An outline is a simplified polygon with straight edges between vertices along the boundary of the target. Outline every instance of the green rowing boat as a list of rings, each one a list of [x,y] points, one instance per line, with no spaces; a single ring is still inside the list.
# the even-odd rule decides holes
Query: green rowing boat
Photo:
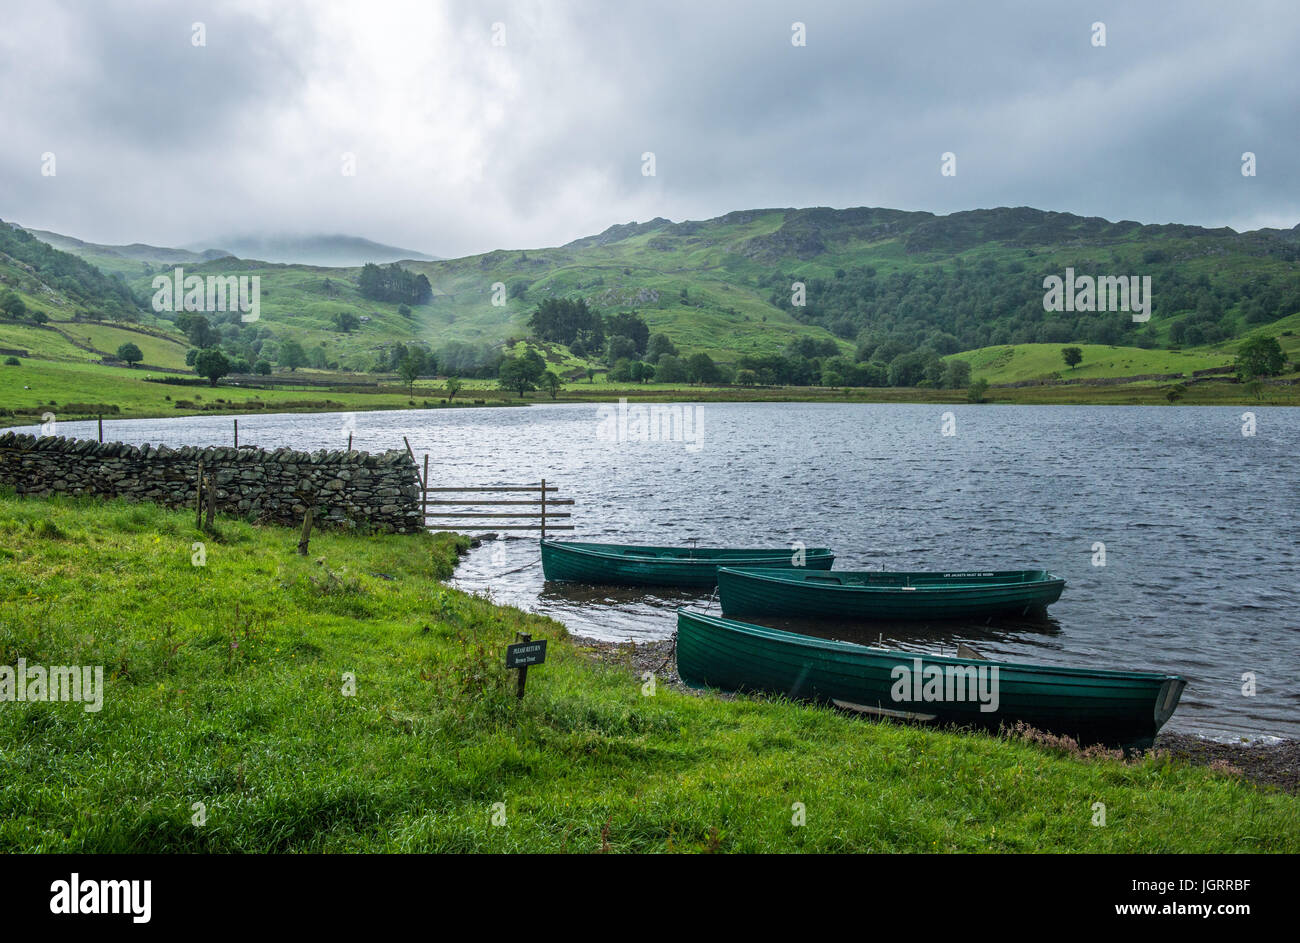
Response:
[[[1043,570],[948,572],[896,572],[862,571],[811,572],[796,568],[752,570],[728,566],[718,571],[719,600],[724,614],[739,616],[792,616],[846,620],[932,620],[991,616],[1040,614],[1060,597],[1065,581]]]
[[[788,548],[748,549],[648,546],[589,543],[543,539],[541,543],[541,557],[545,580],[603,584],[714,587],[718,566],[759,567],[790,567],[796,552]],[[830,570],[835,556],[826,548],[802,550],[806,567],[820,570]]]
[[[678,673],[691,686],[776,693],[798,699],[833,703],[845,708],[873,715],[935,721],[991,729],[1023,722],[1035,728],[1076,738],[1081,743],[1103,743],[1135,748],[1147,748],[1176,707],[1186,682],[1179,676],[1158,673],[1045,666],[985,660],[968,651],[964,657],[934,656],[822,639],[744,623],[679,608],[676,650]]]

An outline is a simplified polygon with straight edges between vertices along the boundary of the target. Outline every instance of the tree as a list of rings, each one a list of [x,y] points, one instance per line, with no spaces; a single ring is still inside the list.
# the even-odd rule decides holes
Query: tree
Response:
[[[605,333],[603,318],[590,308],[584,299],[550,298],[542,302],[530,317],[528,327],[538,339],[570,346],[580,339],[588,351],[603,346]]]
[[[445,384],[444,389],[449,403],[453,401],[455,396],[462,389],[463,383],[459,378],[454,376],[448,378]]]
[[[655,377],[659,382],[668,383],[678,383],[688,380],[688,373],[685,363],[675,354],[663,353],[656,364]]]
[[[131,365],[143,361],[143,355],[139,347],[132,342],[126,342],[119,346],[116,353],[118,359]]]
[[[622,312],[605,318],[605,331],[608,336],[620,335],[631,339],[635,346],[635,356],[639,356],[646,351],[649,339],[649,329],[644,319],[634,312]]]
[[[973,381],[968,388],[967,393],[967,398],[970,403],[980,403],[984,402],[989,385],[988,381],[982,377]]]
[[[594,383],[595,368],[588,366],[586,370],[586,373],[589,383]]]
[[[28,316],[33,323],[40,324],[48,323],[49,319],[48,315],[45,312],[38,309],[29,309]]]
[[[618,382],[630,382],[632,379],[632,363],[634,362],[627,358],[621,358],[611,366],[608,376],[611,381]]]
[[[714,383],[718,381],[720,375],[717,366],[710,356],[704,353],[696,353],[689,358],[686,365],[689,378],[694,383]]]
[[[538,384],[547,369],[546,362],[536,350],[528,348],[520,359],[528,374],[529,378],[534,385]]]
[[[945,363],[942,375],[941,384],[945,389],[960,389],[969,387],[971,378],[971,368],[968,362],[958,359],[951,359]]]
[[[660,358],[665,355],[676,356],[680,353],[666,333],[655,333],[649,337],[645,358],[647,362],[657,364]]]
[[[926,371],[932,360],[937,360],[937,356],[932,351],[917,350],[898,355],[889,365],[888,381],[891,386],[898,387],[914,387],[925,379]]]
[[[751,387],[758,383],[758,377],[755,371],[748,369],[742,369],[737,372],[736,381],[740,386]]]
[[[1253,336],[1243,342],[1239,348],[1235,365],[1238,380],[1249,380],[1261,377],[1274,376],[1283,372],[1286,361],[1278,341],[1275,337]]]
[[[359,327],[361,323],[357,315],[351,312],[337,312],[334,316],[335,323],[338,330],[343,333],[349,333]]]
[[[401,316],[407,318],[412,318],[412,310],[409,305],[402,303],[397,306],[397,313]]]
[[[0,308],[8,318],[21,319],[26,315],[27,311],[26,305],[16,292],[9,290],[3,293],[0,297]]]
[[[1167,401],[1172,405],[1185,394],[1187,388],[1184,384],[1178,383],[1168,388],[1165,393]]]
[[[185,330],[192,345],[200,349],[208,348],[213,346],[220,341],[219,335],[213,329],[205,317],[201,316],[192,316],[189,320]]]
[[[305,366],[307,362],[306,354],[299,341],[293,339],[289,339],[282,342],[280,346],[278,362],[281,367],[288,367],[291,372],[295,371],[298,367]]]
[[[209,348],[201,351],[195,360],[195,370],[197,374],[208,379],[212,387],[216,387],[219,379],[230,373],[231,365],[223,353],[215,348]]]
[[[608,340],[606,350],[606,363],[612,367],[617,361],[624,359],[634,359],[637,355],[637,347],[634,340],[624,335],[611,335]]]
[[[272,371],[272,367],[269,361],[260,358],[254,365],[253,371],[256,375],[265,376],[269,376]]]
[[[426,356],[423,349],[416,347],[410,349],[399,365],[398,372],[401,377],[408,385],[408,392],[413,394],[414,383],[426,369]]]
[[[1083,351],[1078,347],[1073,346],[1062,348],[1061,355],[1066,365],[1072,369],[1078,365],[1083,359]]]
[[[553,400],[557,398],[557,394],[562,388],[561,380],[557,374],[550,370],[546,370],[541,377],[541,384],[542,388],[547,391]]]
[[[536,384],[531,367],[521,357],[506,357],[501,363],[498,375],[498,383],[502,389],[517,392],[522,399],[525,392],[536,389]]]

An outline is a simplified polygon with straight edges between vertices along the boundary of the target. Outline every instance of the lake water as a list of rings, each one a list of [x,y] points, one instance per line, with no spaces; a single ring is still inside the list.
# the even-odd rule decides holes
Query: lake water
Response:
[[[706,404],[661,408],[648,441],[639,437],[648,417],[586,404],[313,415],[240,416],[240,443],[310,449],[343,447],[351,430],[356,449],[400,448],[405,435],[418,457],[429,452],[434,486],[549,481],[573,499],[574,538],[631,543],[830,546],[838,553],[836,568],[936,570],[1047,568],[1068,581],[1048,620],[928,626],[822,627],[831,635],[922,650],[948,649],[964,640],[991,657],[1090,667],[1150,669],[1180,673],[1190,682],[1169,729],[1226,737],[1300,737],[1300,516],[1297,499],[1300,409],[1254,407],[1255,434],[1243,436],[1243,407],[1054,407],[792,404]],[[707,596],[543,585],[535,538],[487,541],[460,566],[455,585],[555,617],[576,634],[610,640],[663,638],[672,635],[676,605],[708,603]],[[105,437],[134,443],[231,444],[230,417],[105,422]],[[59,434],[94,436],[94,423],[62,423]],[[1243,695],[1243,674],[1255,673],[1255,696]]]

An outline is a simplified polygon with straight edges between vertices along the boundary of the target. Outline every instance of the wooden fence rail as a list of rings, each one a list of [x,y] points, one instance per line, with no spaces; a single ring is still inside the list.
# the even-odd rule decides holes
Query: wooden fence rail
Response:
[[[570,512],[549,510],[556,506],[573,506],[575,500],[555,497],[559,489],[544,480],[533,484],[450,487],[429,487],[427,470],[422,483],[422,510],[426,527],[460,531],[473,521],[484,522],[478,530],[538,530],[543,539],[548,531],[575,530],[574,526],[568,523],[554,524],[549,521],[572,518]],[[468,495],[510,494],[537,494],[538,498],[522,499],[486,497],[464,497]],[[462,495],[458,497],[431,499],[429,495]],[[511,521],[531,521],[527,523],[495,523],[502,518]],[[492,509],[517,506],[522,509],[505,511]],[[474,510],[441,510],[444,508],[470,508]]]

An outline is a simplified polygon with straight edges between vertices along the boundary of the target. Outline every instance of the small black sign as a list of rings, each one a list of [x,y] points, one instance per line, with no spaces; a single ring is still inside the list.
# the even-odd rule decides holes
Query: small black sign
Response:
[[[525,667],[540,664],[545,661],[547,640],[537,640],[508,645],[506,649],[506,669]]]

